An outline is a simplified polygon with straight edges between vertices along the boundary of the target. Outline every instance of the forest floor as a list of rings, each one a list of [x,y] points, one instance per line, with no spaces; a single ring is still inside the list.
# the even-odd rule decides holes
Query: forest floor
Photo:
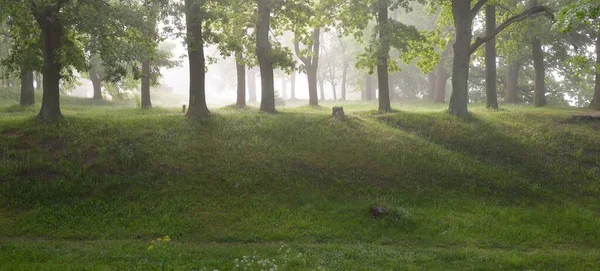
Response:
[[[502,106],[502,110],[494,111],[471,105],[472,117],[464,119],[450,117],[443,106],[397,103],[392,106],[400,111],[388,114],[377,114],[375,103],[351,102],[344,104],[348,118],[343,121],[331,119],[331,101],[318,108],[304,107],[285,109],[271,116],[252,109],[238,110],[231,107],[213,110],[212,117],[199,121],[187,121],[178,109],[139,109],[101,105],[63,105],[63,121],[42,124],[35,119],[36,108],[23,110],[15,106],[0,106],[0,270],[600,270],[600,120],[571,120],[571,114],[590,112],[584,109]],[[373,205],[383,206],[388,212],[374,219],[369,212]]]

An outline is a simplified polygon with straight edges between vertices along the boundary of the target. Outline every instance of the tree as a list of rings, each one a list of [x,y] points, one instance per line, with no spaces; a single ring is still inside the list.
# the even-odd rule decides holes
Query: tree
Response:
[[[309,96],[309,105],[314,106],[318,106],[317,83],[317,73],[319,69],[320,46],[321,29],[317,26],[312,32],[311,38],[304,42],[310,50],[300,50],[300,41],[301,39],[299,34],[296,34],[294,42],[294,48],[296,56],[298,57],[303,64],[304,69],[306,72],[308,80]]]
[[[35,104],[34,81],[34,71],[40,71],[42,66],[41,49],[39,41],[40,32],[35,27],[35,20],[28,13],[25,7],[13,5],[8,7],[12,10],[2,12],[0,18],[4,17],[7,29],[6,37],[8,42],[7,46],[8,50],[8,54],[2,63],[7,69],[7,73],[13,73],[20,78],[20,106],[31,106]],[[5,16],[10,14],[23,13],[24,15],[20,16]]]
[[[486,94],[487,100],[486,107],[494,109],[498,109],[497,87],[496,50],[496,45],[495,37],[486,42],[485,53],[486,77]],[[496,9],[494,5],[488,5],[486,8],[486,36],[492,36],[495,30],[496,26]]]
[[[595,64],[593,69],[588,69],[588,71],[592,71],[595,75],[594,91],[590,106],[596,110],[600,110],[600,3],[594,0],[579,0],[568,5],[561,10],[559,14],[559,29],[563,32],[571,31],[578,26],[584,26],[587,31],[586,31],[591,38],[595,38],[595,46],[593,50],[595,55]],[[578,57],[575,62],[585,65],[587,62],[591,62],[587,57]]]
[[[529,9],[508,19],[496,28],[494,32],[484,37],[478,37],[472,44],[472,36],[473,20],[482,7],[489,1],[487,0],[478,0],[472,8],[470,0],[452,0],[452,11],[456,33],[454,48],[454,56],[452,82],[452,93],[449,108],[450,113],[457,116],[467,116],[468,112],[467,108],[468,104],[468,83],[471,54],[486,42],[494,38],[507,27],[516,22],[522,21],[533,16],[544,13],[551,14],[548,8],[541,6],[536,6]]]
[[[206,73],[206,67],[204,51],[204,47],[202,6],[202,1],[196,0],[185,0],[186,32],[186,42],[188,53],[190,78],[189,101],[189,108],[186,116],[189,118],[201,118],[210,115],[206,102],[206,90],[205,85]]]
[[[60,80],[73,78],[73,70],[87,71],[88,67],[86,62],[85,51],[86,44],[92,41],[98,45],[92,53],[99,53],[103,55],[110,55],[110,44],[127,38],[132,43],[140,35],[132,34],[138,31],[139,24],[133,23],[140,15],[130,3],[123,3],[107,0],[47,0],[43,1],[23,0],[3,0],[0,4],[12,19],[27,15],[35,23],[22,30],[32,36],[39,32],[39,42],[43,58],[42,70],[43,74],[43,92],[41,109],[38,117],[43,120],[54,120],[62,117],[60,106]],[[121,60],[127,60],[130,56],[120,55]],[[115,61],[120,59],[110,57],[108,61]]]
[[[389,80],[389,72],[400,70],[399,60],[407,64],[418,59],[417,65],[425,72],[429,72],[435,64],[437,57],[434,52],[433,42],[427,42],[427,35],[418,31],[414,26],[409,26],[389,17],[389,11],[394,11],[398,9],[403,9],[407,12],[413,10],[410,6],[411,1],[405,0],[371,0],[367,1],[353,1],[347,2],[343,1],[339,5],[338,17],[340,21],[339,28],[343,34],[353,34],[358,41],[362,41],[364,32],[368,27],[372,18],[377,24],[371,36],[371,40],[367,45],[363,54],[358,57],[357,66],[366,69],[371,73],[377,70],[377,79],[379,87],[379,110],[383,112],[391,111]],[[393,59],[389,56],[392,49],[399,53],[399,59]],[[434,39],[434,34],[428,36]]]

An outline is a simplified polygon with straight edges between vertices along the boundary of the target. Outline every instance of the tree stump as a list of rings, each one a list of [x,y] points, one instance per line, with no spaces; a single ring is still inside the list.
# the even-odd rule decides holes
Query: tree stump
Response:
[[[333,109],[332,116],[336,119],[338,119],[343,120],[345,117],[345,115],[343,107],[333,107]]]
[[[370,207],[369,212],[372,218],[380,218],[386,214],[388,213],[388,212],[387,208],[381,205],[375,205]]]

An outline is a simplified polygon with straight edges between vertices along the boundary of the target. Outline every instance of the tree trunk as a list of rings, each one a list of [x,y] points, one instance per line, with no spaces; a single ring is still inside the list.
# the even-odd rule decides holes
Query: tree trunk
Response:
[[[546,92],[545,81],[545,68],[543,51],[540,39],[534,35],[532,43],[532,54],[534,65],[535,75],[534,98],[534,106],[540,107],[546,105],[546,100],[545,96]],[[533,0],[529,3],[532,8],[538,5],[538,0]]]
[[[372,77],[369,75],[367,75],[365,79],[365,99],[368,100],[372,100],[376,98],[374,97],[373,96],[373,90]]]
[[[296,100],[296,72],[292,72],[291,77],[291,82],[290,99],[292,100]]]
[[[448,74],[445,67],[443,62],[436,67],[436,79],[435,83],[434,102],[437,103],[446,103],[446,86],[448,79]]]
[[[512,62],[509,60],[507,75],[506,85],[505,90],[505,99],[506,103],[512,104],[516,104],[518,101],[518,82],[521,64],[516,61]]]
[[[534,106],[540,107],[546,105],[545,92],[546,92],[545,83],[545,68],[543,52],[540,40],[536,36],[532,43],[532,52],[534,64],[535,75],[534,98]]]
[[[238,62],[236,63],[237,75],[237,100],[236,105],[241,108],[246,107],[246,69],[245,65],[241,64]]]
[[[338,100],[337,99],[337,96],[335,84],[334,82],[330,82],[331,86],[332,86],[333,100],[334,101]]]
[[[264,112],[271,113],[275,113],[274,74],[272,60],[268,59],[271,52],[271,46],[269,40],[269,36],[271,15],[271,10],[268,0],[257,0],[258,8],[258,21],[257,28],[256,51],[261,73],[261,103],[260,110]]]
[[[597,110],[600,110],[600,33],[598,33],[598,37],[596,39],[596,43],[595,47],[596,53],[596,66],[595,70],[596,72],[595,79],[595,83],[594,94],[592,102],[592,107]]]
[[[287,100],[287,84],[285,74],[281,79],[281,86],[282,90],[281,97],[282,99]]]
[[[380,3],[381,6],[378,12],[379,33],[380,47],[381,45],[380,51],[378,57],[377,72],[378,76],[379,94],[379,111],[386,112],[391,112],[391,106],[389,88],[388,57],[389,59],[389,45],[385,42],[387,38],[388,22],[388,9],[387,4]]]
[[[498,109],[497,87],[497,83],[496,54],[496,42],[495,38],[493,38],[486,42],[485,53],[486,77],[486,101],[487,99],[486,108]],[[488,5],[486,8],[486,36],[490,36],[494,35],[496,27],[495,5]]]
[[[142,63],[142,68],[141,89],[141,107],[144,108],[151,108],[152,106],[150,94],[150,61],[145,59]]]
[[[424,97],[425,100],[430,101],[435,101],[436,89],[436,84],[437,80],[436,71],[434,70],[427,75],[429,86],[428,91]],[[437,65],[442,65],[441,64],[441,63]],[[436,65],[436,70],[437,68],[437,66]]]
[[[349,67],[347,63],[346,64],[344,60],[344,65],[342,74],[341,91],[342,91],[341,96],[341,98],[344,102],[347,98],[347,76]]]
[[[26,71],[21,73],[21,88],[20,105],[25,107],[27,106],[31,106],[35,104],[34,83],[34,73],[31,71]]]
[[[467,108],[468,104],[468,83],[470,56],[470,45],[472,37],[472,22],[471,15],[470,0],[453,0],[452,5],[452,9],[456,34],[454,46],[454,56],[452,82],[452,94],[450,99],[449,110],[450,114],[457,116],[467,116],[468,112]]]
[[[257,101],[256,88],[256,72],[255,68],[252,68],[248,70],[247,78],[248,88],[248,95],[249,97],[248,102],[252,103],[256,103]]]
[[[297,56],[305,66],[307,74],[309,93],[309,104],[312,106],[318,106],[318,92],[317,88],[318,80],[317,76],[319,63],[320,49],[320,28],[314,28],[312,35],[313,44],[312,51],[312,56],[305,56],[301,55],[300,46],[298,39],[294,42],[294,49]]]
[[[202,24],[200,12],[199,2],[192,0],[185,0],[186,21],[187,33],[187,41],[190,79],[189,102],[189,108],[187,114],[187,118],[199,118],[208,116],[210,112],[207,107],[206,103],[205,80],[206,65],[204,56]]]
[[[93,99],[96,100],[103,100],[102,93],[102,81],[99,76],[96,70],[95,65],[91,65],[91,68],[89,72],[90,78],[91,83],[92,81],[93,89]]]
[[[319,102],[317,89],[318,81],[319,81],[317,73],[318,73],[318,69],[319,68],[310,66],[311,67],[305,67],[307,68],[307,72],[309,91],[309,104],[312,106],[318,106]],[[322,95],[320,99],[323,99]]]
[[[43,120],[55,120],[63,117],[60,108],[60,83],[62,66],[58,58],[58,53],[62,47],[63,27],[56,13],[51,11],[47,11],[40,14],[36,19],[42,31],[43,55],[44,59],[43,78],[43,92],[41,109],[38,117]]]
[[[42,90],[42,76],[40,72],[36,72],[35,75],[36,90]]]
[[[318,76],[319,85],[320,91],[320,97],[323,102],[325,100],[325,98],[324,81],[321,76]]]

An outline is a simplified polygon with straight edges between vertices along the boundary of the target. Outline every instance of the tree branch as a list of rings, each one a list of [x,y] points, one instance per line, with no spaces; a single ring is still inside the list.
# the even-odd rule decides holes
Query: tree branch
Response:
[[[471,17],[472,19],[476,17],[477,14],[481,9],[488,1],[489,0],[479,0],[474,6],[471,10]]]
[[[482,45],[488,41],[494,38],[502,31],[506,28],[514,23],[519,22],[531,17],[542,14],[547,14],[554,22],[554,16],[551,10],[544,6],[536,6],[525,11],[508,19],[503,23],[495,29],[494,33],[490,36],[486,36],[482,38],[478,37],[475,41],[470,47],[470,55],[474,52]]]
[[[310,66],[310,60],[306,57],[304,57],[301,55],[300,46],[298,39],[295,39],[294,44],[294,48],[296,56],[306,65],[304,66]]]

